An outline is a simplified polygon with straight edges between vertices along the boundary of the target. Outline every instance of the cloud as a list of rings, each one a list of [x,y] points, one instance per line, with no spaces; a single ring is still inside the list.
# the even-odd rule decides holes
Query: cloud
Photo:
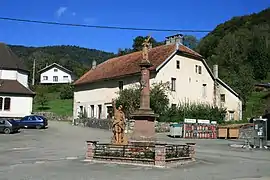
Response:
[[[97,19],[95,18],[87,17],[89,18],[85,18],[83,19],[84,23],[88,24],[92,24],[96,23]]]
[[[56,12],[57,17],[61,17],[67,10],[67,7],[60,7]]]
[[[72,16],[76,16],[76,12],[72,12]]]

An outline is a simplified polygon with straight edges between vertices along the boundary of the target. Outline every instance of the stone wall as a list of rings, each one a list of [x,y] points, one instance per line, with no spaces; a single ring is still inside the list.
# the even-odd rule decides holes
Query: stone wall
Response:
[[[112,120],[110,119],[102,119],[90,118],[86,118],[84,119],[75,119],[74,122],[75,125],[79,125],[79,126],[95,128],[111,130],[112,124]],[[67,121],[71,122],[73,121],[73,117],[72,116],[56,115],[55,113],[49,112],[34,112],[34,114],[43,116],[52,121]],[[160,133],[165,132],[169,132],[170,130],[169,123],[165,122],[160,122],[156,121],[155,124],[156,132]],[[129,120],[127,123],[126,128],[126,132],[132,133],[134,125],[134,120]]]
[[[68,121],[72,122],[73,118],[72,116],[58,115],[54,114],[56,113],[50,112],[35,112],[32,114],[39,115],[46,117],[48,120],[57,121]]]
[[[112,124],[112,120],[110,119],[96,119],[92,118],[94,119],[77,119],[75,120],[75,124],[81,126],[94,128],[105,129],[111,130]],[[155,123],[156,132],[160,133],[163,132],[169,132],[170,129],[169,124],[171,123],[158,122],[157,120]],[[129,120],[127,123],[126,128],[126,132],[132,133],[134,125],[134,120]]]

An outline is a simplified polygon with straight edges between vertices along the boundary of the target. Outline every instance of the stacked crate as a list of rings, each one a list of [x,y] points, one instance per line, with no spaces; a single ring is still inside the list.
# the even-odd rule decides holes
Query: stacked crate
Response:
[[[216,121],[209,122],[211,121],[207,120],[203,120],[189,119],[185,119],[184,126],[184,138],[189,138],[206,139],[216,139],[217,137],[216,129],[217,131],[216,125]]]

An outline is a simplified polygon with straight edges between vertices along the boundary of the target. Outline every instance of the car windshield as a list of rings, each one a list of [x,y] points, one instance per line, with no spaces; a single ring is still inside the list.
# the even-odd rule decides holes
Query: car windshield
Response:
[[[17,123],[18,122],[12,119],[8,119],[7,121],[13,124],[13,123]]]

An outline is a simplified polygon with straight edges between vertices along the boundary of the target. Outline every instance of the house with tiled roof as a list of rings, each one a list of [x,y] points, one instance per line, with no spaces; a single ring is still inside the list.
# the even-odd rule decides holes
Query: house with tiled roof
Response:
[[[149,49],[148,54],[149,59],[153,66],[150,68],[151,76],[150,83],[169,82],[171,86],[171,91],[169,94],[169,98],[171,105],[176,105],[182,102],[187,102],[206,103],[227,109],[227,115],[226,119],[231,120],[238,120],[242,119],[242,102],[238,94],[230,87],[218,77],[218,66],[215,64],[213,72],[209,67],[201,55],[185,46],[181,43],[183,37],[180,33],[176,35],[167,37],[165,45],[160,46]],[[117,92],[122,89],[139,83],[140,77],[140,68],[139,64],[142,58],[142,52],[135,52],[133,53],[110,59],[92,68],[75,82],[74,103],[74,108],[73,113],[74,119],[77,118],[80,112],[85,109],[87,113],[88,117],[103,118],[107,118],[108,114],[112,107],[111,100],[117,97]]]
[[[73,72],[70,70],[56,63],[52,63],[54,64],[51,64],[38,71],[38,72],[40,75],[40,84],[62,84],[71,83],[73,82],[75,77]]]
[[[0,43],[0,117],[9,117],[16,118],[23,117],[27,115],[31,114],[32,110],[33,98],[36,94],[30,90],[28,84],[28,80],[29,72],[23,63],[12,51],[6,44]]]

